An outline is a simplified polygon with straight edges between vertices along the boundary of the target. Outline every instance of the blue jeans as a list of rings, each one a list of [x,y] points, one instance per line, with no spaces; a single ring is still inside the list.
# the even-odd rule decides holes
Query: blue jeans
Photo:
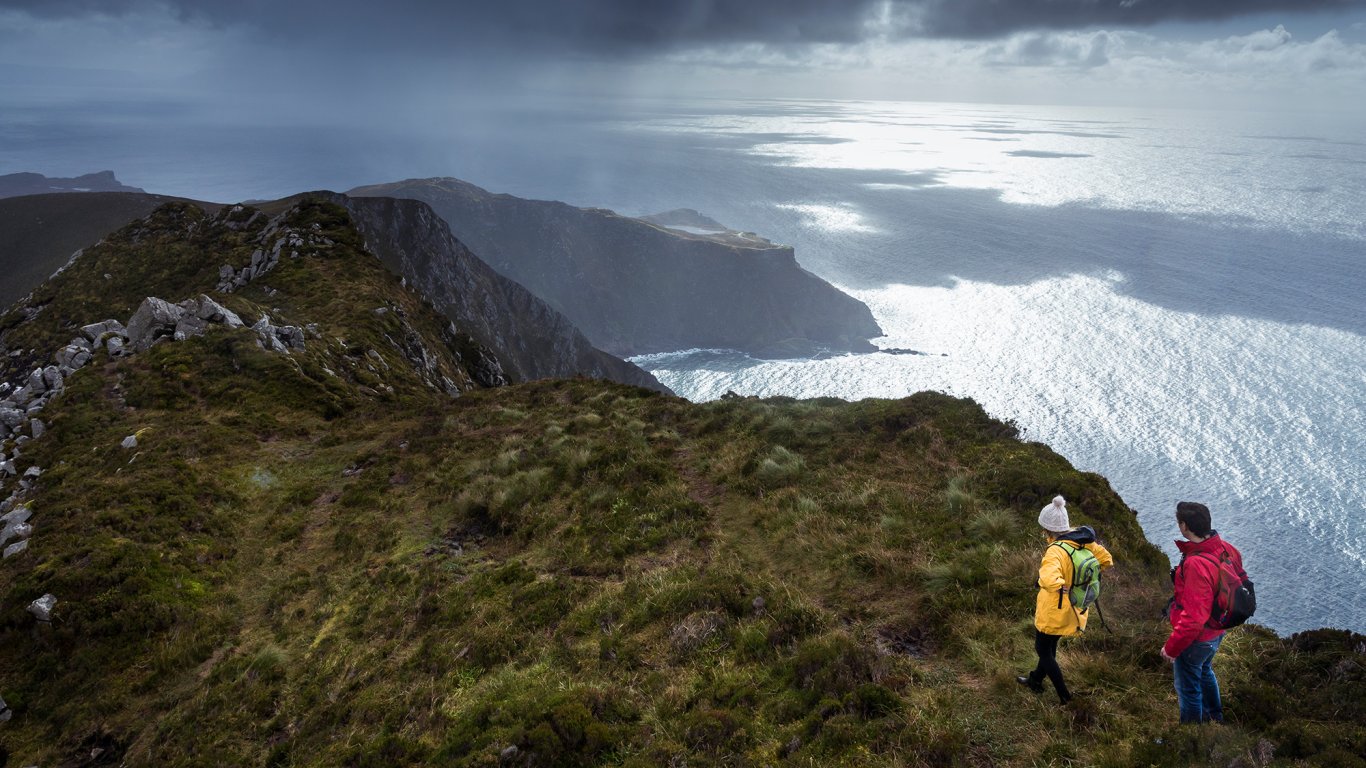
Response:
[[[1219,687],[1212,666],[1212,660],[1222,641],[1223,634],[1211,640],[1193,643],[1174,660],[1174,683],[1179,703],[1181,723],[1223,722],[1223,715]]]

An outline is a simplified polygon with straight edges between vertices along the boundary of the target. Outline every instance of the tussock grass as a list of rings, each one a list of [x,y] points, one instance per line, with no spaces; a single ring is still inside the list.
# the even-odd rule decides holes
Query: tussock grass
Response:
[[[801,456],[780,445],[773,447],[769,454],[759,461],[753,473],[755,480],[764,488],[774,488],[791,483],[800,478],[805,467],[805,463]]]

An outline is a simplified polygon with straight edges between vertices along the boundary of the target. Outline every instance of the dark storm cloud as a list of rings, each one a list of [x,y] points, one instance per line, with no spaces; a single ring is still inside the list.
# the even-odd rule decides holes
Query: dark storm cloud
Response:
[[[956,38],[993,38],[1018,31],[1046,29],[1054,30],[1093,27],[1140,27],[1175,21],[1221,21],[1245,15],[1268,13],[1309,13],[1366,7],[1365,0],[931,0],[920,5],[924,14],[920,20],[923,32],[930,36]]]
[[[263,0],[0,0],[0,6],[44,17],[115,15],[166,7],[184,19],[244,25],[280,35],[318,35],[349,44],[365,42],[386,47],[509,46],[530,51],[617,54],[724,43],[751,42],[770,44],[855,42],[875,36],[975,39],[999,37],[1023,30],[1053,30],[1092,27],[1139,27],[1170,21],[1216,21],[1259,12],[1304,13],[1366,7],[1366,0],[503,0],[444,2],[437,0],[296,0],[285,3]]]

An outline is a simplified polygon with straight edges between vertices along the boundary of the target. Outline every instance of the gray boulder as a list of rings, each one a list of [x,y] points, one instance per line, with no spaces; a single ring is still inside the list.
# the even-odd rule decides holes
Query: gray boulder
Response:
[[[31,538],[33,529],[31,524],[24,522],[9,522],[0,531],[0,546],[5,546],[11,539],[22,541]]]
[[[186,312],[180,307],[155,297],[146,297],[127,325],[129,344],[134,351],[145,351],[163,338],[174,336],[176,325]]]
[[[31,509],[26,505],[11,509],[6,509],[5,513],[0,516],[0,524],[6,525],[25,522],[31,517]],[[0,510],[13,505],[12,499],[6,499],[4,503],[0,503]]]
[[[54,365],[46,366],[42,371],[42,374],[45,386],[47,391],[52,392],[62,389],[64,386],[64,379],[58,367]]]
[[[81,332],[94,344],[98,345],[105,336],[112,334],[127,337],[128,331],[120,321],[113,319],[107,319],[100,322],[87,325],[81,328]]]
[[[206,295],[201,295],[197,301],[197,317],[210,322],[224,324],[232,328],[241,327],[245,325],[238,315]]]
[[[305,349],[304,333],[301,328],[293,326],[280,326],[275,329],[276,336],[285,344],[294,349]]]
[[[263,316],[251,327],[258,334],[258,343],[262,348],[282,353],[287,353],[288,349],[276,333],[280,330],[271,324],[267,317]]]
[[[121,337],[115,336],[110,336],[107,341],[107,346],[108,352],[111,357],[117,357],[122,356],[125,352],[125,342]]]
[[[34,419],[30,421],[30,429],[32,437],[35,440],[40,438],[45,434],[46,428],[45,424],[40,420]]]
[[[28,403],[32,401],[34,397],[33,391],[26,385],[16,390],[9,399],[17,408],[26,408]]]
[[[73,372],[89,363],[92,357],[91,352],[85,348],[71,343],[57,352],[55,358],[60,367]]]
[[[137,447],[138,444],[137,435],[130,435],[125,437],[121,443],[121,447],[125,449],[133,449]]]
[[[26,539],[10,545],[3,550],[3,554],[0,559],[6,559],[24,552],[28,546],[28,540]]]
[[[17,471],[12,460],[6,460],[0,463],[0,477],[7,476],[13,476],[17,474]]]
[[[52,617],[52,611],[57,603],[57,599],[52,594],[44,594],[43,596],[35,600],[28,606],[27,610],[35,616],[40,622],[50,622]]]
[[[0,423],[12,430],[19,428],[26,418],[23,411],[13,408],[0,408]]]
[[[30,391],[31,396],[37,396],[48,390],[45,380],[44,369],[38,368],[28,375],[24,388]]]
[[[208,322],[188,312],[177,321],[173,334],[174,341],[183,341],[192,337],[203,335],[207,328]]]

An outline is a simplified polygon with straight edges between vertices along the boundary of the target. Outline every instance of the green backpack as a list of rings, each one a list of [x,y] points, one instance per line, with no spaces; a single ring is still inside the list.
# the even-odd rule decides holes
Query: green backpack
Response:
[[[1097,604],[1101,591],[1101,567],[1097,558],[1087,549],[1068,542],[1055,542],[1055,546],[1062,547],[1069,555],[1073,568],[1073,573],[1070,587],[1066,590],[1069,600],[1078,614],[1085,614],[1093,604]],[[1058,608],[1062,607],[1063,596],[1060,591]]]

